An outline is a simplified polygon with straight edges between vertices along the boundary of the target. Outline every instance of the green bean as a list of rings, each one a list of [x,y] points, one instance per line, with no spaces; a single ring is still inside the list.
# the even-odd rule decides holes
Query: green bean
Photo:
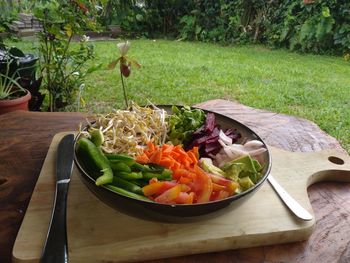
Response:
[[[125,190],[138,194],[143,195],[142,188],[139,186],[131,182],[119,177],[115,176],[114,175],[112,184]]]
[[[136,162],[133,157],[129,156],[125,154],[105,154],[108,160],[118,162],[116,161],[122,162],[130,166],[136,163]]]
[[[115,172],[125,172],[130,173],[131,171],[131,169],[126,163],[118,161],[113,160],[109,160],[109,163],[114,173]]]
[[[165,170],[161,173],[147,172],[143,172],[143,178],[148,180],[154,178],[156,178],[160,180],[171,180],[172,178],[172,172],[169,170],[167,169],[163,169]]]
[[[129,181],[132,180],[142,179],[143,177],[142,173],[140,171],[139,173],[133,172],[129,173],[125,172],[116,172],[115,175],[116,176],[124,179]]]
[[[134,169],[144,172],[149,172],[153,170],[147,165],[143,165],[139,163],[135,162],[131,167],[133,169]]]
[[[105,185],[105,187],[113,191],[114,192],[118,193],[127,197],[129,197],[140,200],[145,201],[146,201],[150,202],[151,200],[144,196],[131,192],[128,191],[119,187],[118,187],[111,185]]]
[[[97,178],[95,183],[99,186],[100,185],[111,183],[113,180],[113,172],[111,168],[107,159],[99,148],[95,146],[96,145],[89,140],[90,139],[85,138],[81,138],[78,142],[78,151],[81,151],[86,158],[88,158],[89,163],[91,163],[98,168],[102,175]]]
[[[99,147],[103,144],[104,140],[104,136],[101,130],[97,129],[99,130],[94,130],[90,133],[91,137],[90,141],[91,140],[97,147]]]

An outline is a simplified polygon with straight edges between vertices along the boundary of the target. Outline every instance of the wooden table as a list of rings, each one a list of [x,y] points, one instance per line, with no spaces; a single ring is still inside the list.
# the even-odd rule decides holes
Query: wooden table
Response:
[[[0,262],[11,262],[11,254],[14,242],[50,144],[53,137],[58,132],[77,129],[79,122],[84,119],[84,115],[80,113],[49,113],[15,112],[0,116],[1,125],[0,130]],[[203,254],[184,257],[151,261],[156,262],[283,262],[350,262],[350,198],[349,183],[319,183],[310,187],[308,191],[317,221],[315,230],[309,239],[304,242],[227,251],[223,252]],[[344,151],[336,140],[322,131],[314,124],[306,120],[270,112],[254,109],[240,104],[222,100],[212,100],[196,106],[215,111],[236,119],[256,131],[268,144],[291,151],[314,151],[333,148]]]

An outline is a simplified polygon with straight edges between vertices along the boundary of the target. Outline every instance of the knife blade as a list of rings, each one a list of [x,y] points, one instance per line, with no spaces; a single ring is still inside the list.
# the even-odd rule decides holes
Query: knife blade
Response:
[[[56,164],[56,186],[54,202],[54,206],[46,239],[40,262],[45,263],[47,262],[54,263],[68,262],[68,249],[66,225],[66,216],[67,196],[70,179],[73,167],[74,147],[74,134],[68,134],[62,138],[58,146]]]

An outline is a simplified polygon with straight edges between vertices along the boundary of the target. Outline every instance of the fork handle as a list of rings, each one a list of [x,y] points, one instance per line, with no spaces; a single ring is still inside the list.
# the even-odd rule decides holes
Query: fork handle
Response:
[[[272,187],[281,199],[290,210],[298,217],[303,220],[308,221],[313,219],[313,216],[305,209],[291,196],[288,193],[274,178],[271,174],[270,174],[267,179],[271,185]]]

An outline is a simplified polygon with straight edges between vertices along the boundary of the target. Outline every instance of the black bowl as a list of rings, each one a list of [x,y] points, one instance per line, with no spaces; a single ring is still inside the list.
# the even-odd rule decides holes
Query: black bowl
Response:
[[[262,155],[263,165],[263,175],[259,182],[253,187],[241,193],[222,200],[205,203],[195,204],[182,204],[170,205],[144,201],[128,197],[114,192],[102,186],[96,186],[95,180],[87,171],[86,167],[75,154],[74,161],[80,172],[81,178],[83,182],[88,188],[92,192],[103,202],[115,209],[126,214],[147,220],[152,220],[164,222],[186,222],[200,220],[214,217],[229,210],[237,207],[254,194],[262,185],[266,180],[271,168],[271,156],[268,150]],[[258,140],[262,142],[267,149],[266,145],[263,141],[256,133],[246,126],[235,120],[217,113],[215,113],[216,121],[223,129],[230,128],[237,129],[242,135],[241,139],[237,143],[247,140]],[[171,106],[161,105],[157,107],[160,107],[171,113]],[[80,138],[76,137],[76,142]],[[78,145],[75,142],[75,147]]]

